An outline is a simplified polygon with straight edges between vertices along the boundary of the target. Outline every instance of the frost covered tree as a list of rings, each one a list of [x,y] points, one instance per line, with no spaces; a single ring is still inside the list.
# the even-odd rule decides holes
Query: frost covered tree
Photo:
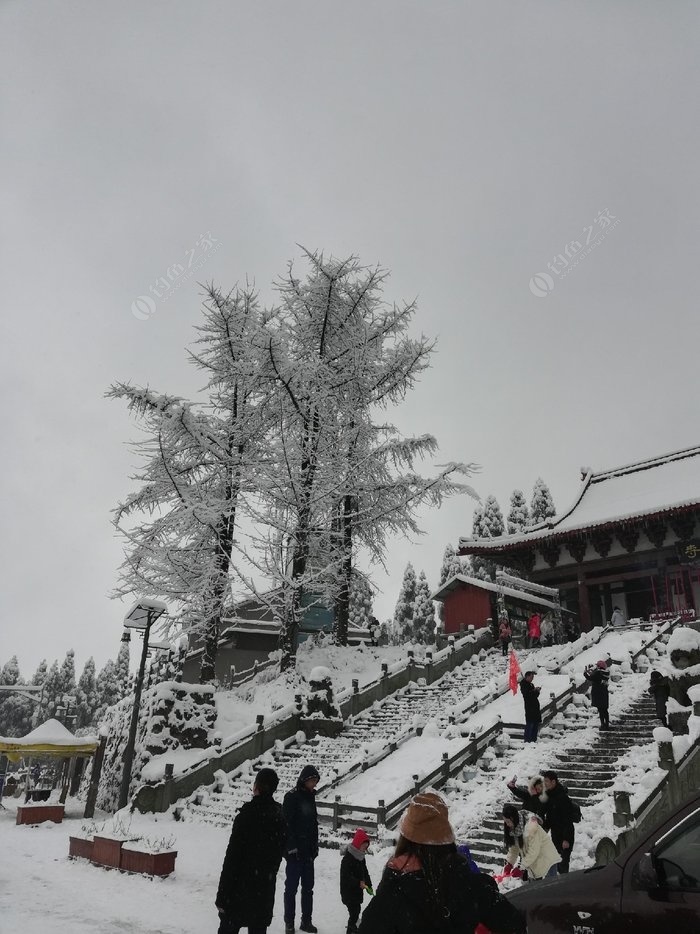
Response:
[[[128,692],[130,671],[129,673],[130,655],[130,643],[122,641],[119,648],[115,664],[116,672],[116,677],[121,697],[125,697]],[[94,662],[93,664],[93,673],[94,671]]]
[[[355,570],[353,574],[350,592],[349,626],[361,629],[367,628],[372,612],[372,589],[366,577]]]
[[[548,487],[542,479],[538,478],[534,485],[530,509],[530,525],[536,525],[546,520],[555,516],[556,512],[552,496]]]
[[[120,383],[112,386],[107,395],[124,400],[145,430],[147,438],[135,445],[144,467],[133,477],[140,487],[115,509],[115,525],[124,536],[126,555],[115,596],[148,594],[172,602],[174,609],[163,628],[179,623],[201,636],[204,646],[200,677],[203,682],[213,679],[222,617],[230,598],[235,530],[244,495],[256,490],[256,473],[268,454],[266,443],[270,415],[274,410],[269,394],[266,313],[260,308],[256,292],[249,285],[224,294],[213,286],[209,288],[190,361],[204,374],[206,401],[195,404],[178,397]]]
[[[398,644],[410,638],[413,630],[413,622],[415,610],[417,587],[417,578],[413,565],[409,562],[405,569],[392,623],[392,629],[394,636],[394,641]]]
[[[460,558],[456,553],[454,546],[451,543],[446,546],[443,556],[442,566],[440,571],[439,586],[441,586],[454,576],[459,575],[468,575],[470,569],[465,559]]]
[[[485,499],[481,521],[481,533],[483,538],[495,538],[503,535],[505,530],[505,526],[501,509],[494,495],[490,495]]]
[[[490,539],[504,535],[505,527],[503,517],[497,501],[493,495],[489,495],[484,502],[474,511],[473,526],[473,538]],[[471,559],[472,574],[476,577],[491,581],[495,579],[496,565],[493,561],[474,555]]]
[[[307,251],[308,275],[298,280],[290,266],[288,275],[277,284],[281,301],[270,332],[269,350],[279,401],[274,441],[262,471],[262,509],[256,518],[268,531],[263,572],[277,583],[280,599],[282,670],[293,664],[298,629],[305,610],[301,596],[323,595],[335,608],[335,635],[340,644],[346,643],[353,569],[358,549],[366,549],[374,560],[383,561],[388,534],[419,532],[415,511],[424,504],[438,506],[445,496],[466,489],[453,477],[472,472],[468,465],[447,464],[425,479],[415,470],[418,460],[435,455],[438,445],[431,435],[405,439],[378,414],[402,400],[427,365],[434,346],[422,336],[418,341],[406,336],[415,305],[394,306],[383,301],[384,271],[363,269],[354,257],[340,261]]]
[[[73,649],[69,649],[59,671],[59,685],[58,694],[62,701],[63,694],[67,694],[75,698],[76,690],[75,665],[75,653]]]
[[[94,717],[94,722],[99,723],[102,719],[106,710],[110,707],[119,702],[122,698],[121,690],[117,673],[116,665],[113,659],[109,659],[105,664],[97,676],[96,683],[97,706]]]
[[[78,682],[76,695],[77,709],[76,728],[83,728],[91,725],[98,706],[98,697],[96,681],[94,658],[90,657],[86,662]]]
[[[425,573],[421,571],[416,585],[414,606],[411,633],[412,640],[422,644],[435,643],[435,624],[434,607],[431,598],[431,593]]]
[[[521,490],[517,489],[511,494],[510,508],[507,519],[507,530],[510,535],[521,532],[530,524],[530,515],[524,494]]]
[[[55,660],[47,671],[43,684],[43,689],[40,699],[35,708],[32,719],[32,725],[35,727],[55,716],[56,710],[60,703],[59,699],[63,692],[62,688],[63,682],[57,660]]]
[[[18,731],[18,706],[17,701],[22,699],[13,692],[4,693],[0,694],[0,735],[15,736],[23,735]],[[17,656],[12,656],[0,671],[0,684],[10,686],[22,683]]]

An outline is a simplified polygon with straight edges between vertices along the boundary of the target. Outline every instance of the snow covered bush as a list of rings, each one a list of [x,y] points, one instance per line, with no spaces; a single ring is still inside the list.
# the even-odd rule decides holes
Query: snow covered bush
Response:
[[[144,767],[153,757],[176,750],[203,749],[208,746],[215,727],[216,717],[213,688],[209,686],[184,684],[176,682],[162,682],[143,691],[129,795],[133,794],[139,785]],[[97,806],[108,811],[116,810],[123,769],[123,757],[127,742],[134,698],[128,696],[106,711],[102,726],[107,729],[107,742],[97,798]],[[89,772],[83,782],[89,782]]]

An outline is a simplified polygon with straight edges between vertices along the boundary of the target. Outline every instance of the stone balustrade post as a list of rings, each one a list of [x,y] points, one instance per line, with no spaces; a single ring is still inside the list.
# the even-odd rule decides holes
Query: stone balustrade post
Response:
[[[613,791],[615,811],[613,816],[614,820],[615,827],[626,828],[631,824],[632,818],[631,806],[629,793],[625,791]]]

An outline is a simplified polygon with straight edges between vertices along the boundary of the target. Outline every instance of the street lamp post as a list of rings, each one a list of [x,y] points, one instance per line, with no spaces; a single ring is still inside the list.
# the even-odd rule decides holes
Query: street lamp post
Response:
[[[136,629],[143,632],[143,647],[135,686],[133,707],[127,744],[124,754],[124,764],[119,799],[119,809],[125,807],[128,801],[138,722],[140,702],[143,684],[150,632],[153,625],[161,616],[167,612],[167,607],[162,601],[147,599],[142,599],[136,603],[126,615],[124,625],[128,629]]]

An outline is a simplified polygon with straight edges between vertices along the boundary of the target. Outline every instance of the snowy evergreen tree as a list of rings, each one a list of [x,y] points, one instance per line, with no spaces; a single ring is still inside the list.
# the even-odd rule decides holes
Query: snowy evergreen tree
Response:
[[[421,571],[416,585],[414,607],[411,632],[411,640],[423,644],[435,643],[435,617],[430,588],[427,581],[425,573]]]
[[[352,628],[367,628],[372,612],[372,592],[370,584],[365,576],[355,572],[353,575],[350,592],[350,614],[349,623]]]
[[[7,685],[16,685],[20,679],[20,673],[17,656],[16,655],[11,657],[9,661],[5,664],[0,672],[0,684]]]
[[[116,677],[120,693],[120,697],[126,696],[128,692],[129,678],[130,650],[130,643],[121,641],[116,660]]]
[[[18,708],[17,701],[22,699],[13,692],[4,693],[0,694],[0,735],[13,736],[23,735],[18,731]],[[17,656],[13,656],[0,670],[0,684],[9,686],[19,684],[21,680]]]
[[[440,573],[439,586],[441,586],[454,576],[467,574],[469,569],[465,561],[458,556],[452,544],[448,544],[445,549]]]
[[[534,486],[530,509],[530,525],[536,525],[546,520],[555,516],[556,512],[551,493],[548,487],[541,478],[537,478]]]
[[[394,637],[393,641],[399,644],[410,639],[412,635],[416,600],[417,582],[414,566],[409,562],[405,569],[392,623],[392,629]]]
[[[497,501],[493,495],[488,495],[482,506],[475,509],[473,521],[473,538],[490,539],[498,537],[504,534],[505,528],[503,517]],[[489,581],[494,581],[497,564],[493,561],[474,555],[471,559],[472,576]]]
[[[147,439],[136,444],[145,466],[134,478],[141,487],[115,509],[115,524],[126,540],[126,560],[122,566],[117,596],[140,594],[162,598],[175,604],[161,628],[167,631],[179,623],[202,637],[204,645],[200,678],[205,682],[213,679],[222,617],[231,598],[231,576],[236,572],[233,562],[234,532],[246,494],[255,494],[258,469],[270,455],[267,427],[277,407],[270,402],[267,315],[260,307],[255,291],[248,286],[224,295],[212,286],[208,291],[198,338],[189,359],[206,375],[207,402],[200,404],[120,383],[111,387],[108,395],[124,400],[146,429]]]
[[[75,698],[76,692],[75,661],[75,653],[73,649],[69,649],[59,671],[59,689],[58,694],[62,697],[65,693]]]
[[[32,719],[32,726],[36,727],[47,720],[56,716],[56,711],[61,702],[59,699],[63,693],[62,687],[63,683],[57,660],[55,660],[47,672],[43,684],[43,689],[39,703],[35,707]]]
[[[493,495],[488,495],[485,501],[481,521],[482,538],[495,538],[503,535],[505,530],[505,526],[502,513],[499,505],[496,499]]]
[[[121,688],[119,682],[116,665],[113,659],[109,659],[101,670],[96,681],[97,707],[94,718],[96,724],[100,723],[108,707],[112,706],[122,699]]]
[[[86,662],[78,682],[76,695],[77,705],[77,711],[76,728],[83,728],[91,725],[98,706],[98,699],[94,660],[91,656]]]
[[[522,532],[529,525],[530,519],[530,515],[524,494],[521,490],[517,489],[511,494],[510,508],[507,519],[507,530],[510,535]]]

